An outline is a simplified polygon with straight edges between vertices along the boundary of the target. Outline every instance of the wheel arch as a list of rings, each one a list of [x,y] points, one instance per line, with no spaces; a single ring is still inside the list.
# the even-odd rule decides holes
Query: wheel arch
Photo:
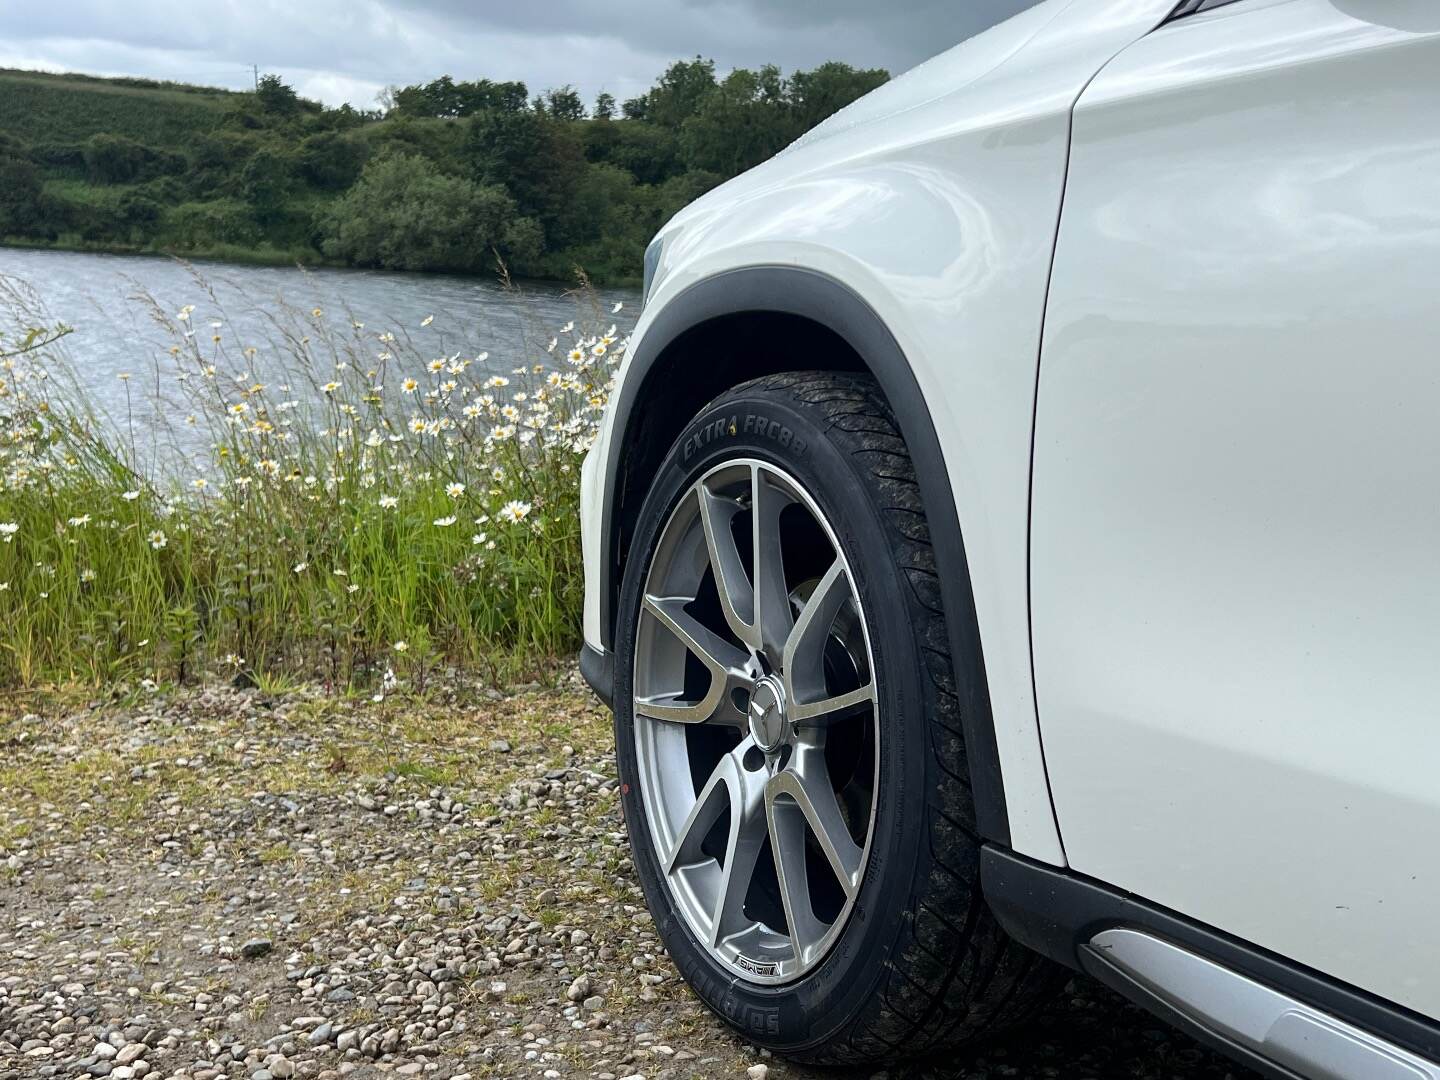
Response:
[[[720,393],[757,376],[792,370],[851,370],[872,374],[892,408],[914,461],[932,533],[955,542],[934,544],[953,667],[950,678],[959,701],[978,830],[986,840],[1009,846],[1010,828],[974,595],[958,514],[937,431],[907,356],[886,324],[864,299],[837,279],[804,267],[769,265],[730,270],[699,281],[668,302],[638,341],[614,405],[603,502],[601,624],[607,649],[614,647],[617,598],[632,530],[651,477],[687,422]]]

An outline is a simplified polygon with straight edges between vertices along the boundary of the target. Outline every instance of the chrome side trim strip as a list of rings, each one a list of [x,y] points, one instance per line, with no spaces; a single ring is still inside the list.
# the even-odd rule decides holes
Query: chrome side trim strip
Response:
[[[1097,934],[1086,947],[1182,1014],[1223,1039],[1310,1080],[1440,1080],[1440,1067],[1380,1038],[1167,941],[1136,930],[1115,927]]]

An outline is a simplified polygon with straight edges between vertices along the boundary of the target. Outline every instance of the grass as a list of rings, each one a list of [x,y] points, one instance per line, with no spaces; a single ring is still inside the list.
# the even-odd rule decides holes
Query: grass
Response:
[[[0,111],[5,117],[3,129],[31,143],[78,143],[97,133],[120,134],[147,144],[166,146],[186,145],[199,133],[213,131],[224,122],[237,96],[222,90],[161,84],[131,83],[100,78],[0,69]]]
[[[623,346],[594,297],[576,297],[587,326],[567,326],[550,352],[536,327],[536,363],[496,373],[460,329],[431,324],[382,330],[301,306],[269,310],[266,341],[232,341],[224,309],[197,275],[197,304],[172,313],[145,296],[138,299],[168,346],[124,380],[131,408],[148,397],[163,421],[142,433],[98,413],[84,375],[83,347],[23,284],[0,276],[0,306],[9,312],[0,334],[0,583],[0,687],[163,685],[218,675],[277,691],[316,677],[335,688],[387,689],[401,682],[419,695],[443,665],[464,665],[502,681],[575,648],[582,603],[578,483],[580,458],[593,440]]]
[[[136,243],[113,239],[87,239],[76,233],[61,232],[53,239],[11,236],[0,237],[0,246],[36,250],[50,250],[100,254],[182,257],[188,260],[259,266],[339,267],[349,265],[340,260],[326,258],[316,249],[308,246],[280,247],[264,242],[253,245],[220,242],[182,243],[163,237]],[[87,200],[98,206],[106,203],[104,194],[94,199],[87,193]],[[620,279],[616,284],[627,285],[633,283]],[[103,193],[109,189],[90,189]],[[55,185],[69,182],[51,182]]]

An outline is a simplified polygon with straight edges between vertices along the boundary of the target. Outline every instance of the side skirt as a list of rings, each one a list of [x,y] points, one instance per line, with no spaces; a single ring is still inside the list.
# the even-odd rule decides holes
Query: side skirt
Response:
[[[1074,873],[1038,863],[989,844],[982,853],[981,879],[986,898],[1000,923],[1016,940],[1052,959],[1090,975],[1194,1037],[1272,1078],[1357,1080],[1440,1080],[1440,1024],[1143,900]]]

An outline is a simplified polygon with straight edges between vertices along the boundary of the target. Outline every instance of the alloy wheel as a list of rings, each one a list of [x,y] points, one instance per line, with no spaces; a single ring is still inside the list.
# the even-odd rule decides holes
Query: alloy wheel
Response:
[[[825,959],[853,910],[868,862],[877,806],[880,730],[870,641],[853,575],[826,516],[793,476],[765,461],[747,459],[728,462],[706,473],[683,494],[661,533],[641,598],[633,677],[636,749],[647,822],[665,885],[693,934],[712,957],[749,982],[771,984],[797,980]]]

